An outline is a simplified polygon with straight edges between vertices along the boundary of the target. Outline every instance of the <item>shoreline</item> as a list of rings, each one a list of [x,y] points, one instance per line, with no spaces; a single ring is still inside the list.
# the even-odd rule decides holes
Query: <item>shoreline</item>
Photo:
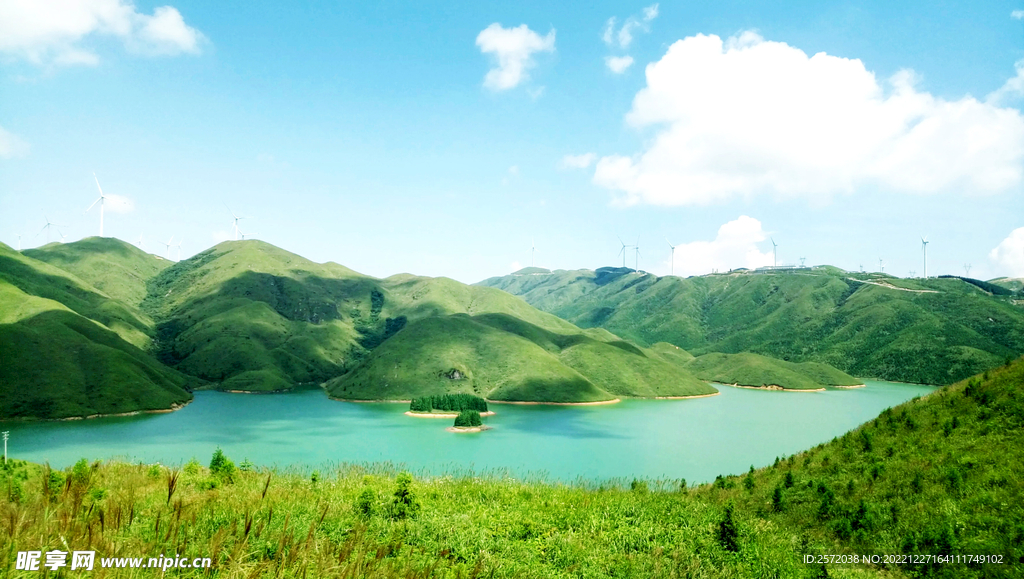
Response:
[[[408,416],[423,418],[444,418],[451,419],[456,418],[460,415],[457,413],[426,413],[407,411],[404,414]],[[481,417],[488,416],[492,416],[496,413],[492,411],[488,411],[479,413]]]
[[[703,398],[715,396],[722,394],[720,391],[715,391],[717,392],[706,394],[697,395],[679,396],[662,396],[652,398],[658,400],[675,400],[690,399]]]
[[[766,391],[795,392],[823,392],[827,390],[824,387],[815,389],[787,389],[777,385],[758,386],[754,386],[734,384],[724,384],[722,385],[738,388],[759,390]]]
[[[446,430],[447,432],[458,433],[475,433],[485,431],[493,428],[485,425],[482,425],[477,427],[447,427]]]
[[[866,387],[866,384],[860,384],[856,385],[832,385],[831,387],[839,389],[847,389],[862,388]]]
[[[613,404],[621,402],[621,399],[617,398],[605,401],[587,402],[550,402],[528,401],[511,401],[487,400],[488,403],[501,404],[526,405],[543,405],[566,406],[588,406]]]
[[[195,397],[181,404],[176,404],[164,409],[139,410],[121,413],[101,414],[97,414],[59,418],[33,418],[29,417],[5,419],[5,420],[26,421],[69,421],[86,420],[98,418],[134,416],[144,414],[160,414],[174,412],[192,403]]]

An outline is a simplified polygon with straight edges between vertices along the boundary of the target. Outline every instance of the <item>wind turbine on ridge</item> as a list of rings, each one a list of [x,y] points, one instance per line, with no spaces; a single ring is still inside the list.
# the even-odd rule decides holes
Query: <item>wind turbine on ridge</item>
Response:
[[[531,238],[531,267],[535,267],[535,250],[536,252],[535,243],[535,239]]]
[[[770,237],[770,239],[773,245],[773,267],[777,267],[777,245],[772,237]]]
[[[99,236],[103,237],[104,212],[105,196],[101,188],[95,173],[93,173],[99,192],[99,196],[89,207],[84,213],[88,213],[98,201],[100,205],[100,227]]]
[[[234,237],[235,241],[239,240],[239,236],[240,232],[238,224],[239,221],[245,219],[251,218],[247,216],[240,216],[236,215],[230,207],[226,205],[233,217]]]
[[[252,238],[259,234],[255,233],[247,233],[239,229],[239,234],[241,235],[241,239],[244,240],[248,237]]]
[[[626,267],[625,262],[626,264],[626,256],[625,252],[627,248],[632,247],[625,244],[621,239],[621,237],[619,237],[620,245],[621,243],[622,247],[619,254],[623,257],[623,266],[621,267],[625,268]]]
[[[927,273],[927,253],[926,251],[928,242],[926,237],[922,237],[921,239],[922,243],[923,259],[924,268],[923,266],[923,276],[926,280],[928,278]]]
[[[143,248],[143,236],[141,233],[138,240],[136,243],[136,244],[140,249]]]
[[[169,250],[172,245],[173,238],[173,234],[165,244],[165,258],[169,260]]]
[[[670,264],[670,275],[674,275],[674,252],[676,245],[671,244],[666,237],[666,242],[669,246],[671,251]]]
[[[177,257],[177,261],[181,261],[181,248],[183,241],[183,239],[179,239],[179,241],[177,245],[178,253]]]
[[[57,231],[60,237],[60,243],[65,243],[65,238],[66,240],[67,235],[62,233],[58,227],[58,229]]]
[[[639,247],[639,236],[638,236],[636,245],[634,247],[633,245],[635,252],[635,265],[634,272],[638,274],[638,261],[640,256]]]
[[[50,241],[50,229],[54,227],[62,227],[58,225],[49,221],[48,217],[44,213],[44,218],[46,221],[46,223],[34,237],[36,237],[44,231],[42,230],[46,230],[47,234],[47,243],[51,242]]]
[[[884,267],[882,258],[879,258],[879,271],[880,273],[884,273]]]

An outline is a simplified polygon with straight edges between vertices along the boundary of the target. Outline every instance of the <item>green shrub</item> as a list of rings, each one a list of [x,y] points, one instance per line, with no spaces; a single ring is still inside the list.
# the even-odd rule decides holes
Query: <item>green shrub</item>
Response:
[[[230,483],[234,481],[234,477],[236,472],[236,468],[233,462],[224,454],[222,450],[218,447],[213,454],[211,460],[209,468],[211,475],[220,479],[226,483]]]
[[[362,490],[357,499],[355,505],[355,509],[357,513],[365,517],[371,517],[376,509],[377,498],[376,493],[372,487],[367,486]]]
[[[726,551],[737,552],[741,549],[738,540],[738,532],[733,517],[734,506],[731,502],[726,505],[723,519],[719,523],[717,537],[720,544]]]
[[[631,491],[638,494],[647,494],[649,490],[648,483],[642,480],[634,479],[631,484]]]
[[[462,411],[456,418],[454,424],[455,427],[478,427],[482,425],[480,414],[474,410],[469,410],[467,411]]]
[[[394,495],[392,506],[392,516],[397,519],[413,518],[421,507],[412,489],[413,477],[407,472],[401,472],[396,479],[396,488]]]

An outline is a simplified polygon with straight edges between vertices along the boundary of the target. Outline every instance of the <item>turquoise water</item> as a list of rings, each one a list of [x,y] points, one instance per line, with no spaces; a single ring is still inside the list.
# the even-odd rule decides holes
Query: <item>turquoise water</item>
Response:
[[[560,480],[634,478],[685,478],[691,482],[711,481],[718,474],[739,473],[824,442],[874,418],[882,409],[931,392],[933,387],[870,381],[865,388],[807,393],[751,390],[719,386],[719,396],[685,400],[628,400],[612,405],[580,407],[491,405],[496,415],[484,419],[494,429],[474,434],[449,434],[450,420],[406,417],[407,404],[348,403],[329,400],[321,390],[262,395],[197,392],[193,403],[173,413],[59,422],[0,422],[0,429],[10,431],[9,456],[64,467],[83,457],[93,460],[117,457],[137,461],[179,464],[196,457],[205,464],[218,446],[237,462],[246,458],[261,466],[324,468],[337,463],[393,462],[415,471],[434,473],[505,470],[518,477],[540,476]]]

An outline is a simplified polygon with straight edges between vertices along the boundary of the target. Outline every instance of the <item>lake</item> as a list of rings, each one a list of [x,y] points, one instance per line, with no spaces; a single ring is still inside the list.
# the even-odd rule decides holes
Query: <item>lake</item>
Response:
[[[251,395],[201,391],[190,405],[171,413],[57,422],[0,422],[0,429],[10,431],[9,456],[63,468],[84,457],[90,460],[113,458],[178,465],[195,456],[204,465],[218,446],[237,463],[247,458],[257,465],[327,470],[337,463],[391,462],[419,472],[437,474],[508,470],[514,477],[540,477],[565,481],[646,478],[685,478],[691,483],[711,481],[719,474],[737,474],[827,441],[877,416],[881,410],[935,390],[930,386],[868,381],[865,388],[802,392],[765,391],[719,386],[719,396],[685,400],[626,400],[618,404],[598,406],[534,406],[491,404],[497,415],[484,418],[492,430],[470,434],[447,433],[452,420],[405,417],[408,403],[349,403],[330,400],[318,389],[281,394]]]

